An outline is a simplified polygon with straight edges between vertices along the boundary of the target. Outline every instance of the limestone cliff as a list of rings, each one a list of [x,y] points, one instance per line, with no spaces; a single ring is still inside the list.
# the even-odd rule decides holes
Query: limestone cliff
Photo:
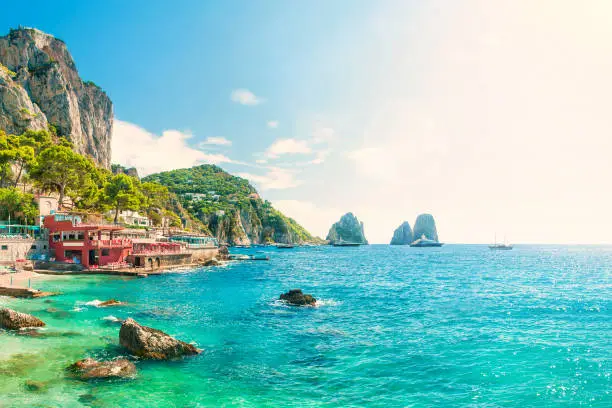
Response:
[[[368,244],[364,234],[364,224],[358,220],[355,215],[350,212],[341,217],[339,221],[332,225],[329,231],[326,239],[328,240],[330,244],[341,243],[351,243]]]
[[[395,230],[392,239],[390,243],[392,245],[408,245],[413,242],[413,233],[409,223],[405,221]]]
[[[413,236],[415,240],[420,238],[424,235],[427,239],[439,242],[437,230],[434,218],[431,214],[420,214],[417,218],[415,222],[414,227]]]
[[[59,135],[67,137],[74,145],[75,150],[81,154],[91,155],[97,163],[107,168],[110,168],[111,149],[110,145],[113,120],[113,108],[110,99],[98,86],[90,82],[83,82],[79,76],[76,66],[64,42],[36,29],[22,28],[10,31],[8,35],[0,38],[0,128],[9,133],[21,133],[27,129],[45,129],[51,124]]]

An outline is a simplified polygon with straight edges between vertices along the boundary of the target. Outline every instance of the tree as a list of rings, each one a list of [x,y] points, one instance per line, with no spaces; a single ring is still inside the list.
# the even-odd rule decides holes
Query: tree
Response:
[[[17,188],[0,188],[0,218],[5,219],[10,217],[14,220],[29,221],[34,221],[38,214],[38,210],[33,195],[20,192]]]
[[[58,209],[60,209],[66,196],[76,199],[88,190],[93,182],[92,177],[96,168],[91,160],[76,153],[66,146],[52,145],[41,152],[36,163],[32,168],[30,176],[40,187],[58,192],[59,196],[58,203]]]
[[[147,210],[147,212],[151,211],[154,209],[160,209],[166,207],[169,199],[169,193],[168,188],[158,183],[152,182],[145,182],[140,185],[140,190],[144,198],[142,207]]]
[[[15,149],[14,162],[18,170],[15,176],[14,185],[12,186],[17,187],[21,178],[24,169],[29,168],[34,164],[35,160],[35,152],[32,147],[27,145],[23,145]]]
[[[101,197],[103,202],[114,210],[114,223],[118,223],[118,215],[121,210],[131,210],[135,211],[139,210],[143,200],[143,196],[139,191],[137,187],[137,180],[124,174],[118,174],[113,176],[105,186]]]

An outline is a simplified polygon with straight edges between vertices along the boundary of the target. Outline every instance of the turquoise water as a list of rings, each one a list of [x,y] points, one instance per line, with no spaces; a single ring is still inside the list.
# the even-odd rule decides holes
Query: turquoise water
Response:
[[[293,250],[270,250],[271,262],[254,262],[140,279],[97,277],[65,277],[39,283],[40,288],[65,292],[48,303],[43,300],[0,300],[19,310],[31,312],[47,322],[46,337],[33,338],[0,332],[0,406],[193,407],[240,406],[358,407],[449,406],[492,407],[535,406],[612,406],[612,247],[517,247],[512,251],[492,252],[485,246],[450,245],[431,249],[375,245],[356,248],[297,248]],[[103,319],[110,315],[122,318],[131,317],[143,324],[159,328],[183,340],[195,342],[206,351],[201,355],[170,362],[136,362],[140,374],[133,380],[86,383],[65,378],[63,367],[83,357],[109,358],[126,353],[118,345],[118,324]],[[290,308],[276,301],[281,292],[298,287],[322,300],[317,308]],[[129,305],[113,308],[97,308],[82,303],[111,298],[127,301]],[[26,391],[23,384],[28,379],[42,382],[45,388],[39,392]]]

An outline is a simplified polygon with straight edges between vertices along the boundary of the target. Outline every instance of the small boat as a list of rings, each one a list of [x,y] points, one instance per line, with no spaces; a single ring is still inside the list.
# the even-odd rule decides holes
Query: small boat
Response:
[[[230,254],[229,257],[230,260],[241,261],[269,261],[270,257],[264,254],[253,254],[255,255],[247,254]]]
[[[341,241],[337,242],[333,242],[332,245],[336,247],[354,247],[363,245],[361,243],[353,242],[346,242]]]
[[[267,255],[263,254],[255,254],[250,256],[251,258],[251,260],[258,261],[269,261],[270,259],[271,258]]]
[[[437,241],[432,240],[428,239],[424,234],[420,238],[414,241],[410,244],[410,247],[440,247],[444,244]]]
[[[489,244],[489,249],[494,250],[512,250],[513,248],[514,247],[510,244],[506,244],[505,239],[504,237],[504,243],[497,243],[496,239],[496,235],[494,244],[490,245]]]
[[[280,243],[282,244],[278,244],[275,246],[279,249],[290,249],[295,248],[295,245],[291,244],[284,244]]]
[[[229,257],[230,260],[251,260],[251,256],[250,255],[242,254],[230,254]]]

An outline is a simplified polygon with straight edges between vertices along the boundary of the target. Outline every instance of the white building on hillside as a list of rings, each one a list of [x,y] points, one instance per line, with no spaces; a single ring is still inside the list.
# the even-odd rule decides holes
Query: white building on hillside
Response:
[[[147,227],[152,226],[151,220],[146,216],[142,215],[135,211],[129,210],[120,210],[118,217],[118,222],[128,225],[141,226]],[[114,211],[110,211],[106,214],[111,217],[114,217]]]

